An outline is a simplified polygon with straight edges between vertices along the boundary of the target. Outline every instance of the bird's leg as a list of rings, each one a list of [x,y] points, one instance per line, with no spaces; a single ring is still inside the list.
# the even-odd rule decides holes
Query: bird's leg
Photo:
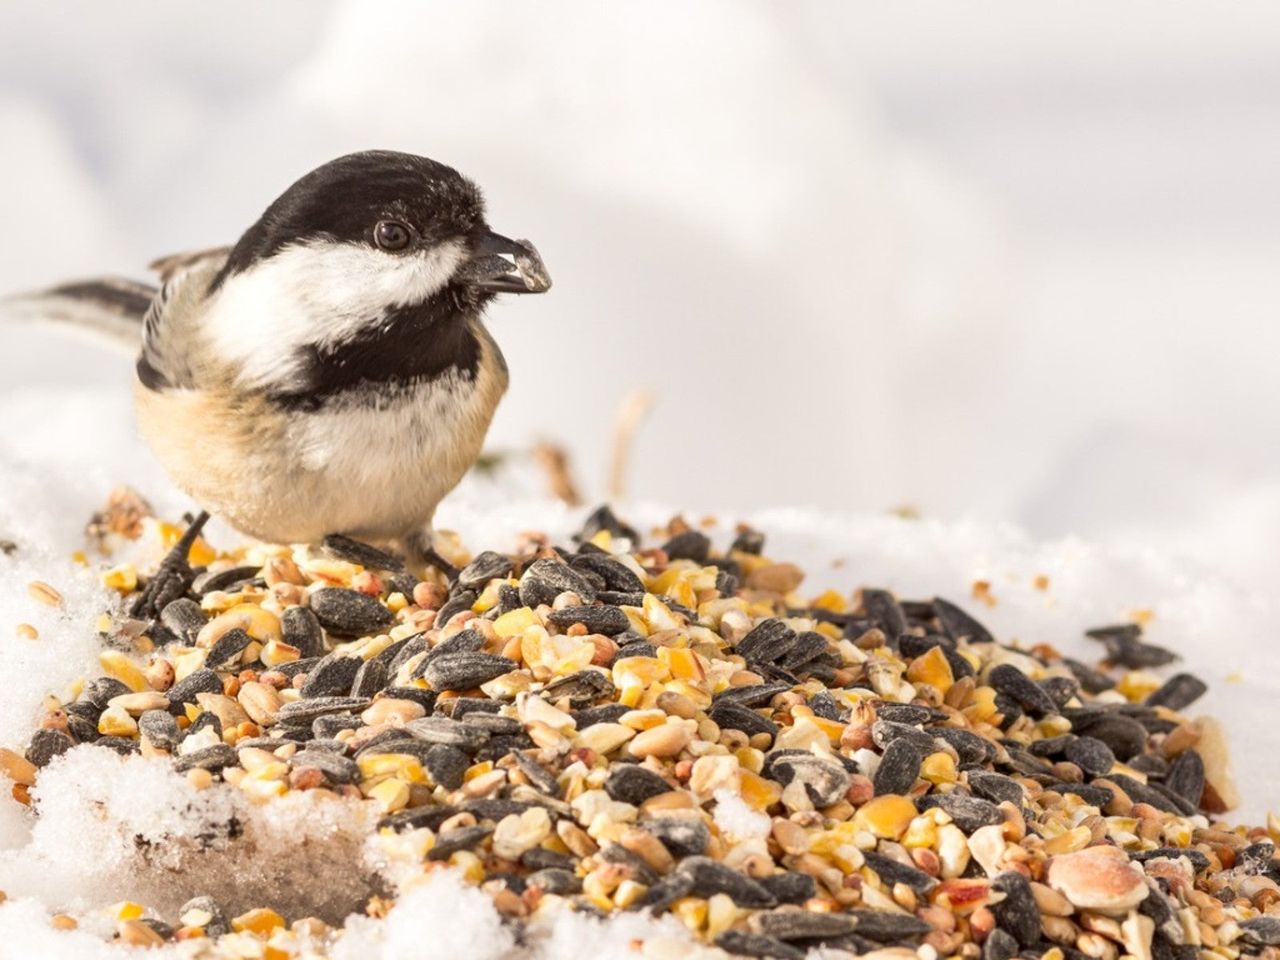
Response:
[[[202,511],[191,523],[171,550],[161,562],[155,573],[148,579],[144,588],[134,599],[129,611],[132,616],[144,619],[155,619],[169,602],[185,595],[190,588],[195,575],[188,561],[189,551],[203,528],[210,518],[208,512]]]
[[[450,582],[457,578],[459,570],[436,551],[433,544],[429,528],[421,528],[406,535],[401,540],[410,564],[418,566],[424,565],[433,567],[443,574]]]

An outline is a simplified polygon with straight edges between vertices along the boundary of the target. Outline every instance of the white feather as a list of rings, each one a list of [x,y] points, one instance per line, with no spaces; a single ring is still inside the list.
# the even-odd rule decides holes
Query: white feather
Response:
[[[426,251],[405,255],[390,254],[369,246],[321,240],[291,246],[226,281],[210,302],[203,328],[215,353],[238,367],[240,384],[250,388],[287,385],[299,374],[298,348],[307,344],[326,346],[342,342],[377,320],[389,309],[424,300],[445,286],[467,256],[461,241],[447,241]]]

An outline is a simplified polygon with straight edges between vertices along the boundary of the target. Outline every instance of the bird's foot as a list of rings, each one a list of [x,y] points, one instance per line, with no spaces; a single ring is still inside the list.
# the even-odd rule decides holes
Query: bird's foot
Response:
[[[196,576],[188,561],[189,551],[203,528],[210,518],[208,512],[202,511],[191,523],[151,577],[147,580],[143,589],[132,601],[129,611],[132,616],[142,619],[155,619],[170,602],[187,594]]]

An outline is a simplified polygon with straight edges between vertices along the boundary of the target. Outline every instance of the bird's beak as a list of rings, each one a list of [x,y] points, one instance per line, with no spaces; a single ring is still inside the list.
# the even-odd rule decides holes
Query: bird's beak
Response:
[[[551,287],[551,279],[536,248],[529,241],[516,241],[486,230],[472,245],[472,257],[463,267],[465,281],[475,289],[495,293],[544,293]]]

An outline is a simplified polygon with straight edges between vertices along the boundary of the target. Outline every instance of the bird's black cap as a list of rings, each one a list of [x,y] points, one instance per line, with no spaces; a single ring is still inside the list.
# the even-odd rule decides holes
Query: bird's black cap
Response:
[[[393,151],[375,150],[345,155],[318,167],[292,184],[241,237],[211,287],[215,290],[228,278],[244,271],[290,245],[323,238],[339,242],[372,243],[378,222],[395,219],[414,228],[417,243],[427,246],[452,238],[470,237],[487,231],[482,195],[476,185],[453,168],[421,156]]]

